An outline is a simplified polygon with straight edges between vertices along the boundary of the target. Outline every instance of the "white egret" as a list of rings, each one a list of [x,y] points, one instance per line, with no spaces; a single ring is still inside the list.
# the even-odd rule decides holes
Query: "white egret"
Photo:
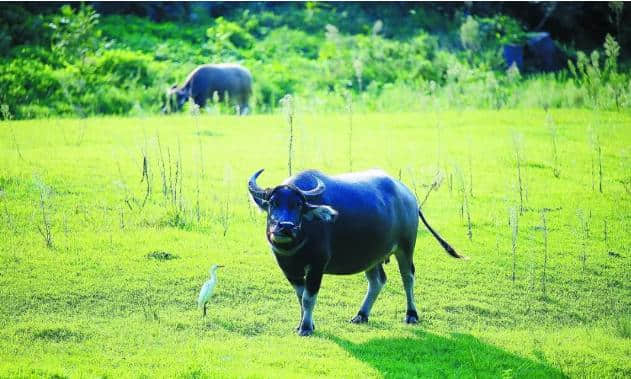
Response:
[[[213,264],[210,269],[209,274],[210,272],[210,279],[204,283],[200,291],[198,299],[198,308],[203,308],[203,316],[206,317],[206,307],[208,302],[212,295],[217,282],[217,277],[216,273],[217,269],[224,266]]]

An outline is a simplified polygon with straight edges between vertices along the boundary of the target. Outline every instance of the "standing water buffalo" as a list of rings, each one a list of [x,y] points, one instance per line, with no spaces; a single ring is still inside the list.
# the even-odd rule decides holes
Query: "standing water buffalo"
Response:
[[[364,272],[368,281],[368,289],[363,302],[356,316],[351,319],[354,324],[367,322],[373,304],[386,281],[386,276],[382,265],[393,253],[397,260],[407,299],[406,323],[418,323],[418,317],[413,296],[414,273],[413,254],[416,240],[419,215],[425,225],[446,251],[453,257],[463,258],[429,226],[417,204],[416,198],[406,186],[379,170],[329,176],[317,171],[305,171],[287,179],[280,185],[273,188],[261,189],[256,182],[263,169],[253,174],[248,183],[249,191],[257,206],[267,212],[267,222],[266,233],[269,244],[283,273],[294,288],[301,306],[301,321],[297,329],[299,335],[304,336],[312,334],[314,329],[313,311],[323,274],[352,274]]]
[[[164,111],[179,111],[190,96],[199,107],[204,107],[208,99],[212,99],[216,92],[219,100],[224,102],[226,93],[232,102],[238,106],[237,112],[242,115],[247,114],[249,110],[248,103],[249,98],[252,92],[252,77],[249,71],[245,68],[236,64],[206,64],[198,67],[189,74],[183,86],[178,88],[176,84],[167,91],[167,102]]]

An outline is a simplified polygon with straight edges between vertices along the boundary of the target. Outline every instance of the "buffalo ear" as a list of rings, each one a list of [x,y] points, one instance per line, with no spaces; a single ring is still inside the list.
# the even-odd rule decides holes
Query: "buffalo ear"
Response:
[[[305,218],[310,221],[314,218],[317,218],[325,222],[335,222],[338,215],[337,211],[331,207],[326,205],[318,205],[306,204],[308,208],[304,215]]]

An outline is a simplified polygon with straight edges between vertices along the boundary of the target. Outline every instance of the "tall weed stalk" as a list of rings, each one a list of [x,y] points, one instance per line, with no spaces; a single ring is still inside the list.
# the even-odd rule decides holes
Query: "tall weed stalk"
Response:
[[[352,96],[350,92],[345,92],[346,102],[346,106],[349,117],[348,143],[348,153],[349,167],[349,171],[353,171],[353,156],[352,152],[353,130],[353,107]]]
[[[26,162],[21,152],[20,147],[17,141],[13,127],[9,127],[9,128],[11,135],[12,141],[15,149],[18,156],[21,160]],[[10,121],[13,117],[11,113],[7,104],[4,104],[0,105],[0,114],[2,115],[2,119],[6,121]]]
[[[466,183],[462,172],[458,166],[456,166],[456,171],[460,180],[460,186],[459,190],[461,195],[461,220],[463,219],[466,213],[467,229],[467,235],[470,241],[472,240],[472,226],[470,210],[470,203],[466,186]]]
[[[513,133],[513,145],[515,156],[515,160],[517,172],[517,182],[519,198],[519,211],[520,215],[523,215],[525,209],[524,202],[524,182],[522,172],[522,138],[521,134]]]
[[[441,171],[437,172],[432,182],[429,186],[428,190],[424,198],[421,202],[421,208],[422,208],[428,199],[431,193],[431,192],[436,191],[438,190],[442,183],[444,178],[444,176]]]
[[[151,173],[149,160],[147,151],[146,147],[141,150],[142,156],[142,174],[141,183],[146,183],[145,194],[141,207],[145,208],[144,207],[151,194],[152,190],[152,182],[153,182]]]
[[[159,156],[159,167],[162,180],[162,191],[165,202],[168,198],[168,190],[166,170],[166,166],[165,164],[163,152],[159,134],[157,134],[157,141]]]
[[[295,108],[294,99],[291,94],[286,94],[280,101],[282,107],[286,117],[289,130],[288,139],[288,172],[290,177],[292,174],[292,167],[293,147],[294,133],[293,129],[293,125],[295,114]]]
[[[590,140],[592,152],[591,153],[591,167],[592,187],[592,191],[595,191],[596,176],[598,176],[598,189],[600,193],[603,193],[603,188],[602,184],[603,180],[602,153],[602,149],[600,141],[600,137],[598,131],[590,127]]]
[[[545,209],[541,211],[544,248],[544,261],[543,266],[542,287],[543,297],[547,299],[547,273],[548,251],[548,231],[546,219],[546,211]]]
[[[546,123],[548,131],[550,135],[552,147],[552,156],[553,164],[552,166],[553,170],[553,174],[556,178],[560,178],[560,169],[558,148],[557,144],[558,136],[558,128],[548,110],[546,110]]]
[[[519,221],[517,212],[513,206],[509,210],[509,224],[511,228],[511,232],[512,262],[512,281],[514,285],[516,278],[516,254],[518,237],[519,229],[518,223]]]
[[[583,274],[585,271],[588,257],[587,252],[587,244],[589,240],[589,230],[590,226],[589,223],[590,221],[581,208],[577,212],[579,234],[581,237],[581,254],[580,258]]]
[[[223,192],[225,197],[221,203],[221,208],[219,214],[219,220],[222,227],[223,233],[224,238],[227,233],[231,223],[232,210],[231,209],[231,196],[232,170],[232,166],[226,166],[224,174],[224,190]]]
[[[196,202],[195,209],[196,219],[198,223],[201,221],[200,193],[200,181],[205,179],[204,158],[203,151],[202,138],[199,123],[200,112],[199,107],[195,104],[191,109],[191,113],[194,119],[197,132],[197,137],[199,156],[199,165],[198,170],[196,174]]]
[[[50,196],[50,190],[45,184],[38,180],[36,180],[36,184],[39,189],[39,209],[40,209],[42,218],[40,223],[37,225],[38,231],[44,240],[45,244],[47,248],[52,249],[53,247],[53,239],[51,222],[49,212],[50,214],[49,207],[47,201]]]

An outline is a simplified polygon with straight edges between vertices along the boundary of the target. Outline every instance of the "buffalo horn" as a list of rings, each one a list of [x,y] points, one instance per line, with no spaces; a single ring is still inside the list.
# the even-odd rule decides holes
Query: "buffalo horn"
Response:
[[[265,169],[260,169],[260,170],[253,174],[250,179],[248,183],[248,188],[251,194],[256,198],[266,200],[267,196],[267,191],[259,187],[256,182],[257,178],[264,170]]]

